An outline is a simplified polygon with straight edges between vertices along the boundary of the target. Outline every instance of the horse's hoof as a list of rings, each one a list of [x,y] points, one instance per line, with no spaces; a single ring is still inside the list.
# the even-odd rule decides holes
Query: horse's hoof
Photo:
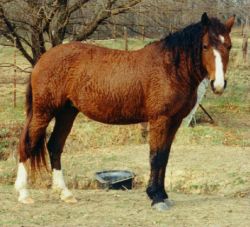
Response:
[[[174,204],[174,201],[167,199],[165,199],[164,202],[167,206],[171,207],[174,206],[175,202]]]
[[[27,204],[33,204],[34,202],[34,200],[30,197],[25,197],[27,198],[22,198],[18,200],[20,203]]]
[[[155,204],[152,206],[152,207],[158,211],[162,211],[160,212],[165,211],[171,208],[170,207],[169,205],[168,205],[164,202],[159,202]]]
[[[61,193],[61,197],[60,195],[61,200],[67,203],[77,203],[77,201],[70,190],[66,189],[64,189]]]
[[[62,190],[62,189],[54,187],[52,187],[52,193],[55,194],[59,194],[60,196],[60,194]]]
[[[62,201],[64,201],[66,203],[77,203],[78,202],[77,199],[73,196],[69,196],[71,197],[63,198],[62,197]]]

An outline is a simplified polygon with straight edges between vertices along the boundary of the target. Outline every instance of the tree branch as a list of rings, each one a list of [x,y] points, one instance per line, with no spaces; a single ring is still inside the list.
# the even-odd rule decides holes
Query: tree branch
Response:
[[[89,2],[91,0],[79,0],[79,1],[75,3],[75,4],[68,8],[68,14],[70,15],[81,7],[85,4]]]
[[[141,2],[143,0],[131,0],[125,3],[124,4],[112,9],[112,5],[117,1],[114,0],[112,1],[108,1],[110,2],[105,6],[110,8],[102,9],[101,9],[90,23],[88,23],[84,30],[79,34],[77,34],[74,38],[75,40],[80,41],[84,40],[89,36],[94,33],[94,32],[101,23],[113,15],[117,15],[121,13],[124,13],[131,9],[131,7],[132,7]]]
[[[1,3],[0,5],[0,20],[2,20],[5,24],[6,26],[13,38],[10,40],[14,43],[16,40],[16,46],[18,49],[23,55],[30,63],[30,64],[34,65],[34,60],[28,53],[23,46],[20,40],[20,38],[18,34],[16,32],[13,26],[10,22],[5,16],[4,11]]]
[[[121,14],[119,13],[124,13],[131,9],[131,7],[135,6],[136,5],[141,2],[143,1],[141,0],[132,0],[124,4],[119,6],[116,8],[111,10],[111,14],[114,15]]]

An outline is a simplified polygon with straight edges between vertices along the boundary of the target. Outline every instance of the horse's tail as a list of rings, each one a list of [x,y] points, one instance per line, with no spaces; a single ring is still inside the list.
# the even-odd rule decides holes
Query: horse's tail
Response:
[[[19,160],[20,162],[24,162],[29,159],[30,159],[30,163],[32,171],[33,170],[40,169],[41,165],[45,166],[46,168],[46,158],[45,137],[46,133],[45,132],[46,128],[41,128],[43,129],[38,130],[35,128],[36,132],[32,132],[34,131],[32,124],[33,112],[32,100],[33,102],[32,92],[31,79],[29,79],[29,81],[26,92],[26,104],[25,102],[26,110],[26,121],[23,130],[21,134],[18,151],[19,153]],[[32,125],[32,130],[31,128]]]

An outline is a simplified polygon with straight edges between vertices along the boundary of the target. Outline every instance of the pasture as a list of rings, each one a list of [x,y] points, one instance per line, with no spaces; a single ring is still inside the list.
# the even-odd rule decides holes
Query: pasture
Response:
[[[50,188],[51,184],[50,173],[40,173],[36,181],[31,181],[32,188],[31,192],[35,200],[35,204],[27,206],[17,203],[17,196],[13,187],[16,174],[16,148],[24,119],[24,101],[26,74],[18,72],[17,99],[17,107],[13,109],[13,88],[11,83],[13,72],[13,68],[0,68],[0,193],[1,198],[0,219],[0,225],[28,226],[43,225],[54,225],[112,226],[248,226],[250,222],[249,214],[250,210],[250,122],[250,86],[249,63],[242,63],[241,49],[241,38],[234,33],[230,64],[228,71],[228,87],[222,96],[215,96],[209,89],[205,98],[202,103],[215,120],[215,124],[210,124],[208,119],[199,108],[196,116],[197,124],[194,128],[181,127],[174,142],[167,171],[166,183],[170,198],[175,201],[175,206],[170,210],[164,213],[158,213],[150,208],[150,202],[146,196],[145,189],[148,180],[149,168],[149,149],[145,139],[141,135],[141,125],[121,126],[111,126],[91,121],[80,114],[77,118],[64,150],[62,163],[67,184],[73,191],[79,201],[77,204],[65,204],[60,201],[57,195],[52,193]],[[97,189],[94,177],[94,172],[106,169],[125,169],[133,171],[136,175],[134,189],[130,191],[106,191]],[[9,47],[0,47],[0,63],[12,63],[13,50]],[[123,49],[123,40],[109,40],[107,41],[95,41],[100,45]],[[140,48],[151,40],[144,41],[131,39],[128,46],[132,49]],[[21,68],[27,67],[22,57],[18,54],[17,63]],[[47,133],[51,133],[51,125]]]

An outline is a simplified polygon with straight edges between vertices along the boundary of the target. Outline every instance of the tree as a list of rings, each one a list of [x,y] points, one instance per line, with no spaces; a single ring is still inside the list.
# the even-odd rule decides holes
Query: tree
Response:
[[[5,45],[9,45],[6,41],[8,39],[13,46],[15,42],[17,47],[31,64],[34,65],[41,55],[51,46],[55,46],[61,43],[66,39],[82,41],[90,37],[94,37],[97,31],[105,38],[113,37],[122,36],[124,26],[128,27],[128,36],[141,34],[151,38],[159,38],[188,24],[199,21],[203,12],[208,12],[209,16],[215,16],[222,20],[236,13],[238,24],[245,24],[246,18],[250,9],[250,4],[249,0],[216,0],[212,1],[206,0],[136,0],[0,0],[0,34],[5,37]],[[0,43],[4,41],[0,38]]]
[[[77,0],[0,0],[0,33],[5,39],[5,45],[7,40],[14,44],[33,67],[39,58],[46,50],[49,42],[50,46],[55,46],[62,43],[67,36],[67,32],[72,24],[76,23],[80,24],[80,30],[70,34],[71,39],[81,41],[86,39],[95,32],[97,28],[105,22],[109,17],[128,12],[133,7],[142,1],[142,0]],[[84,11],[85,8],[92,12],[87,16],[80,14],[83,21],[75,20],[73,16],[78,12]]]

